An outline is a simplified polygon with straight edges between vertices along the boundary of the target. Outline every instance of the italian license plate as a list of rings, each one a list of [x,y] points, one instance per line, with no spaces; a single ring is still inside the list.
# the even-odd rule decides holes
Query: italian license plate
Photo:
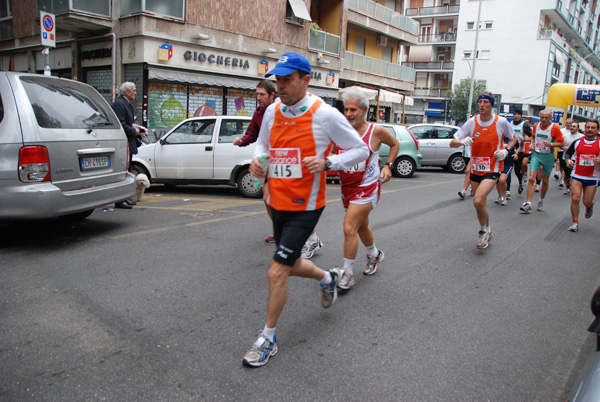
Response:
[[[88,157],[80,159],[81,166],[81,170],[87,170],[103,168],[110,167],[110,156],[100,156],[98,157]]]

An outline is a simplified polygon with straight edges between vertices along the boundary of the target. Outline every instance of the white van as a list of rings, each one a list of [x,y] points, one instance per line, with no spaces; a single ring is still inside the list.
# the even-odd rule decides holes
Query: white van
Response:
[[[62,217],[82,219],[90,215],[95,208],[129,198],[135,193],[135,178],[128,170],[128,152],[126,136],[119,121],[109,105],[93,87],[76,81],[41,75],[7,72],[0,72],[0,221],[35,218]]]

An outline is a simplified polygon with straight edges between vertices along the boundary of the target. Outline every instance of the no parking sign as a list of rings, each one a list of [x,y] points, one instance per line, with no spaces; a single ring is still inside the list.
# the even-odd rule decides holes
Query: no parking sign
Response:
[[[42,46],[49,47],[56,47],[55,34],[55,18],[54,14],[40,11],[41,39]]]

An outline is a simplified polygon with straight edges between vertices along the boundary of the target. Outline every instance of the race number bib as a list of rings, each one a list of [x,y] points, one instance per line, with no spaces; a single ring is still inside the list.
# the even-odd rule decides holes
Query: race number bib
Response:
[[[544,142],[547,139],[542,137],[541,140],[542,141],[536,141],[535,144],[535,151],[539,153],[550,153],[551,150],[550,147],[546,146]]]
[[[579,165],[582,166],[594,166],[594,160],[593,162],[594,156],[595,155],[580,155],[579,158]]]
[[[490,171],[491,169],[490,158],[488,157],[473,157],[471,160],[471,168],[473,171],[482,172]]]
[[[347,173],[364,172],[366,169],[367,160],[360,162],[349,169],[344,171]],[[338,154],[342,154],[344,151],[345,150],[338,149]]]
[[[355,165],[349,169],[345,171],[349,173],[360,172],[364,172],[366,169],[366,161],[362,161]]]
[[[299,148],[275,148],[270,150],[269,165],[269,169],[268,173],[270,178],[287,179],[302,178],[301,152]]]

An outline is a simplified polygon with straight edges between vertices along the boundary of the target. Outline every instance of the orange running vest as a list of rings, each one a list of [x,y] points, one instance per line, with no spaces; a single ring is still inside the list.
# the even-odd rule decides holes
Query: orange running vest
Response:
[[[473,139],[471,161],[471,169],[472,173],[482,176],[488,173],[497,172],[502,172],[504,165],[504,161],[499,161],[493,155],[495,151],[503,148],[501,137],[498,135],[496,124],[498,120],[498,115],[496,115],[494,121],[490,126],[486,127],[481,126],[478,121],[478,117],[476,114],[475,119],[475,129],[473,135]]]
[[[313,131],[313,115],[323,102],[317,99],[306,113],[296,118],[286,118],[281,111],[281,101],[275,107],[275,115],[273,125],[270,132],[270,145],[268,181],[269,197],[267,203],[274,209],[284,211],[301,211],[321,209],[326,205],[326,180],[324,171],[319,174],[311,174],[301,161],[305,158],[311,156],[325,157],[322,155],[316,155],[316,146]],[[327,148],[325,155],[329,154],[331,143]]]

